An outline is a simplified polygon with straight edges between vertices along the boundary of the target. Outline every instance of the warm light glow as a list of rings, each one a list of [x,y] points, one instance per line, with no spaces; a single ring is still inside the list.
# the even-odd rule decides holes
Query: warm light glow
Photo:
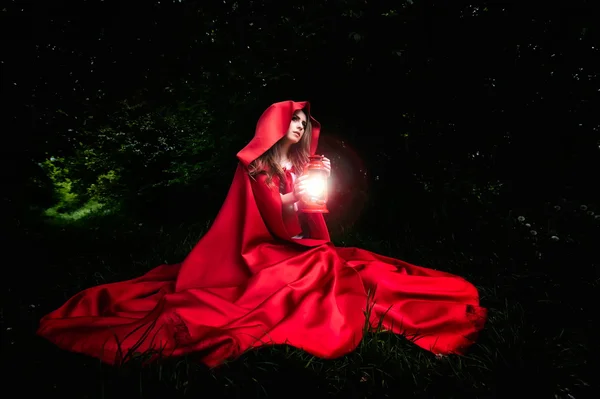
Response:
[[[323,196],[326,187],[326,183],[323,178],[319,176],[315,176],[307,180],[307,194],[311,197],[316,197],[318,198]]]
[[[308,177],[304,184],[305,188],[305,193],[302,197],[302,212],[307,213],[327,213],[329,212],[326,206],[328,195],[328,185],[327,181],[328,177],[322,161],[323,157],[321,156],[310,156],[310,161],[307,167],[307,173]]]

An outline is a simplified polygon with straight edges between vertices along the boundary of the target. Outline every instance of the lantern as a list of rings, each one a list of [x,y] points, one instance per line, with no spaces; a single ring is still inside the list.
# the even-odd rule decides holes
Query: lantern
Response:
[[[326,206],[328,195],[327,172],[322,161],[323,161],[323,156],[310,156],[306,172],[308,176],[306,183],[306,192],[302,197],[302,205],[300,210],[305,213],[328,213],[328,210]]]

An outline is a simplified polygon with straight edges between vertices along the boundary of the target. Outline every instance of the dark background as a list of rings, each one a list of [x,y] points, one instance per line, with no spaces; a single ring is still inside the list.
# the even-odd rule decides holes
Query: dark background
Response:
[[[480,287],[484,306],[490,307],[490,322],[471,358],[437,363],[409,346],[389,364],[372,348],[374,361],[349,357],[343,374],[334,361],[308,372],[301,353],[292,360],[264,351],[239,361],[225,371],[201,371],[182,382],[157,383],[168,395],[201,391],[210,386],[226,395],[274,395],[292,385],[308,391],[362,397],[390,392],[431,397],[487,397],[530,390],[541,397],[590,394],[592,366],[598,363],[596,294],[600,277],[597,259],[599,217],[597,189],[600,153],[600,39],[597,13],[592,1],[560,2],[328,1],[296,3],[257,1],[51,1],[12,1],[0,6],[1,58],[2,204],[1,213],[5,252],[2,312],[3,360],[14,375],[27,375],[33,388],[75,397],[125,394],[128,388],[142,397],[142,378],[158,392],[152,375],[107,370],[93,361],[58,351],[33,335],[40,317],[86,286],[134,277],[163,262],[179,262],[210,224],[226,195],[236,164],[235,154],[251,139],[258,116],[272,103],[284,100],[311,101],[314,115],[323,125],[319,151],[333,160],[333,183],[328,222],[336,245],[357,245],[376,252],[463,275]],[[271,355],[283,369],[258,371],[257,360]],[[363,381],[364,366],[379,370]],[[291,377],[268,383],[285,370]],[[388,353],[401,342],[383,348]]]

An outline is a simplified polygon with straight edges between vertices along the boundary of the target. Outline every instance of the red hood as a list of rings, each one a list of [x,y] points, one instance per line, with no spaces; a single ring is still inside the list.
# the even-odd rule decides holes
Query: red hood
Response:
[[[284,137],[289,127],[294,112],[298,110],[303,109],[307,112],[311,122],[312,130],[310,152],[313,156],[316,151],[321,127],[320,123],[313,118],[310,113],[310,103],[306,101],[296,102],[290,100],[276,103],[271,105],[261,116],[257,124],[254,137],[236,156],[246,168],[253,161],[263,154],[279,140]]]

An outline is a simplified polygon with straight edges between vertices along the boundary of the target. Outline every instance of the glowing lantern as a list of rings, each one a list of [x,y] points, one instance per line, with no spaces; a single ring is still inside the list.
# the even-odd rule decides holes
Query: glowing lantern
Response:
[[[306,193],[302,198],[302,204],[301,211],[307,213],[328,213],[328,210],[326,206],[328,195],[327,172],[322,161],[323,161],[323,156],[310,156],[306,174],[309,176],[306,182]]]

